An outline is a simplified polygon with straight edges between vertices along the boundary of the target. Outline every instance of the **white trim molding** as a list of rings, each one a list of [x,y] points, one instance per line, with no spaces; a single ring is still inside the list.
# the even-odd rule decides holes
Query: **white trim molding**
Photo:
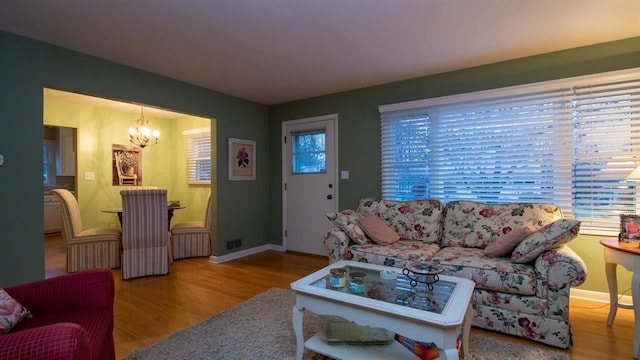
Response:
[[[219,256],[210,255],[209,263],[219,264],[234,260],[251,255],[259,253],[266,251],[271,250],[282,252],[286,250],[280,245],[268,244],[252,248]]]

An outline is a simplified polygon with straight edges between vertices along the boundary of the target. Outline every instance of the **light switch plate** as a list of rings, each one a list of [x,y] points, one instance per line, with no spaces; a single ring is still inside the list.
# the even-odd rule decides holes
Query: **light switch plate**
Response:
[[[4,164],[4,156],[0,154],[0,166],[3,166]]]
[[[349,171],[347,170],[342,170],[341,173],[341,179],[345,180],[349,179]]]
[[[85,180],[87,180],[92,181],[90,180],[95,180],[95,176],[94,172],[85,172]]]

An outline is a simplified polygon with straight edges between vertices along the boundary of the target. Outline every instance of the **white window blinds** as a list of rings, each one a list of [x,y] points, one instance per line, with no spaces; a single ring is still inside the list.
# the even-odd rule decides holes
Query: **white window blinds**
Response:
[[[429,184],[428,179],[428,119],[425,108],[416,108],[418,109],[400,110],[382,114],[381,140],[382,146],[381,162],[382,186],[382,197],[386,199],[409,200],[426,196]]]
[[[619,214],[638,214],[637,183],[625,180],[632,170],[640,164],[640,74],[626,79],[574,87],[573,110],[575,126],[575,150],[573,188],[574,193],[573,206],[576,218],[582,221],[581,229],[590,229],[595,233],[602,233],[603,230],[619,228]]]
[[[626,177],[640,162],[640,71],[625,72],[543,83],[401,104],[381,106],[382,198],[402,200],[424,197],[438,198],[445,202],[458,199],[473,200],[490,203],[525,202],[549,202],[560,206],[565,216],[582,220],[582,231],[610,235],[619,231],[619,214],[636,214],[636,183],[626,181]]]
[[[211,166],[211,134],[209,128],[203,128],[185,131],[183,134],[185,136],[187,145],[186,154],[187,152],[186,160],[187,182],[190,184],[210,184],[212,175]]]

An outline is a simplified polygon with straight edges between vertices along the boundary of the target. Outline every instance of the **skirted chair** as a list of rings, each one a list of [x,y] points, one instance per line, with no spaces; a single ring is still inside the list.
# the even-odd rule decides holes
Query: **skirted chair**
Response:
[[[84,229],[77,200],[71,192],[65,189],[55,189],[50,192],[58,198],[62,208],[63,237],[65,238],[67,253],[67,263],[66,268],[67,272],[74,272],[88,269],[99,268],[117,268],[121,266],[120,257],[121,235],[120,230],[107,228],[94,228]]]
[[[24,284],[5,288],[6,293],[16,302],[6,301],[3,306],[9,305],[23,307],[30,312],[31,317],[24,317],[6,334],[0,334],[0,359],[25,360],[71,359],[110,360],[115,359],[115,353],[113,333],[114,325],[114,281],[112,271],[104,268],[88,270]]]
[[[122,217],[122,279],[153,275],[165,275],[169,273],[169,266],[171,259],[171,253],[169,245],[167,196],[167,189],[146,189],[142,190],[121,190],[123,212]]]
[[[173,259],[178,259],[182,258],[208,256],[211,254],[211,192],[207,198],[203,221],[188,221],[175,224],[171,229],[171,243]]]

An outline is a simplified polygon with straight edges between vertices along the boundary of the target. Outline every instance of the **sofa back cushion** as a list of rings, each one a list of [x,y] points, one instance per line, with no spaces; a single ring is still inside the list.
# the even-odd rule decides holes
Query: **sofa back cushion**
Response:
[[[563,217],[560,208],[554,204],[536,203],[494,204],[487,204],[478,202],[461,200],[448,202],[444,211],[442,242],[442,246],[457,246],[483,248],[495,241],[503,235],[515,229],[530,226],[536,229]]]
[[[425,199],[409,201],[401,201],[361,199],[356,211],[364,216],[377,216],[393,229],[401,238],[422,241],[428,243],[439,243],[440,237],[441,221],[444,207],[441,201],[433,199]]]

